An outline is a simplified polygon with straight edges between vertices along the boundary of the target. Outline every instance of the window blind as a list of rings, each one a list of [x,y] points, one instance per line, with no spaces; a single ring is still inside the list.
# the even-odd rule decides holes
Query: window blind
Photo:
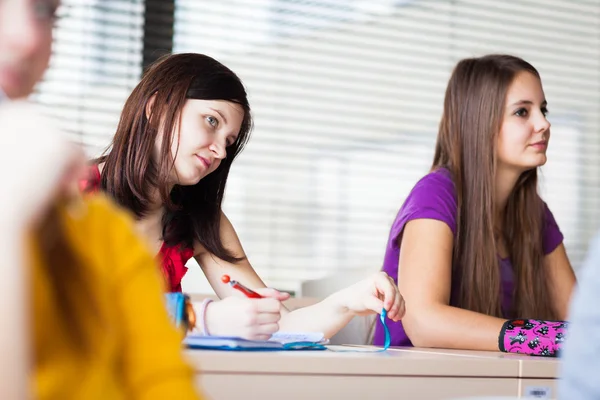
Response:
[[[58,12],[58,17],[54,32],[53,52],[49,68],[32,97],[43,106],[47,113],[56,118],[61,126],[76,140],[84,144],[89,156],[96,156],[107,147],[115,131],[124,101],[140,78],[142,67],[142,58],[144,15],[144,2],[140,0],[63,0]]]
[[[453,67],[459,59],[491,53],[510,53],[527,59],[540,71],[549,105],[552,131],[547,164],[542,170],[540,191],[558,220],[572,264],[579,266],[592,234],[600,227],[600,173],[599,119],[600,95],[600,1],[569,2],[554,0],[493,1],[465,0],[378,1],[292,0],[175,0],[174,52],[199,52],[213,56],[234,70],[247,85],[256,123],[250,144],[233,166],[225,198],[225,210],[237,230],[252,264],[269,285],[296,290],[300,281],[355,269],[377,269],[381,266],[389,229],[397,212],[413,185],[430,169],[445,88]]]
[[[237,231],[252,264],[269,285],[290,290],[297,290],[301,281],[347,271],[380,269],[390,224],[413,185],[430,169],[445,87],[453,67],[459,59],[491,53],[509,53],[528,59],[541,72],[553,126],[547,165],[543,167],[540,189],[564,233],[568,255],[576,268],[581,262],[592,234],[600,227],[600,45],[600,0],[561,1],[555,0],[492,1],[460,0],[168,0],[63,0],[56,28],[52,64],[33,97],[95,156],[110,143],[124,101],[139,79],[143,68],[165,52],[200,52],[215,57],[235,71],[247,86],[256,123],[251,142],[231,169],[224,207]],[[198,290],[197,278],[201,276],[198,268],[190,268],[188,289]]]

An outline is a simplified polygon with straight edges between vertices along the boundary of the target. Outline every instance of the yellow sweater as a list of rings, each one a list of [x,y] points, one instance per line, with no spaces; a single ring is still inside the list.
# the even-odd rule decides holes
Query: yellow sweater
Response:
[[[88,198],[81,209],[74,212],[61,211],[65,236],[85,270],[83,274],[87,288],[86,296],[95,300],[95,312],[78,312],[71,317],[79,319],[84,327],[85,339],[90,344],[91,352],[79,351],[69,340],[65,324],[60,322],[58,304],[50,286],[48,270],[41,256],[39,247],[33,244],[31,254],[33,265],[33,311],[35,368],[33,393],[37,399],[117,400],[122,399],[172,399],[183,400],[200,398],[193,386],[193,370],[182,360],[181,333],[176,331],[169,321],[163,301],[162,281],[155,261],[146,247],[134,233],[133,221],[123,212],[117,209],[105,197]]]

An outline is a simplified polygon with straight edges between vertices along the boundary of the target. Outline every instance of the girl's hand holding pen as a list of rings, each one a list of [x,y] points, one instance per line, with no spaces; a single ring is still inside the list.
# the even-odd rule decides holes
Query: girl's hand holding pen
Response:
[[[246,296],[230,296],[222,300],[213,302],[208,305],[205,316],[207,329],[212,336],[235,336],[253,340],[268,340],[279,328],[278,323],[281,317],[281,302],[288,299],[290,295],[270,288],[262,288],[249,291],[260,296],[262,298],[249,298],[247,294],[241,291]]]

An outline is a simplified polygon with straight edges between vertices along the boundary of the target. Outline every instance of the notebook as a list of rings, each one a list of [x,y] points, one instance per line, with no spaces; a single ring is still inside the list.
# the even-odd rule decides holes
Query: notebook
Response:
[[[227,350],[232,351],[274,351],[297,350],[326,350],[325,344],[328,342],[324,337],[322,333],[300,333],[276,332],[270,339],[265,341],[259,340],[249,340],[237,337],[209,336],[205,336],[194,334],[190,334],[185,337],[183,344],[187,347],[193,349]]]

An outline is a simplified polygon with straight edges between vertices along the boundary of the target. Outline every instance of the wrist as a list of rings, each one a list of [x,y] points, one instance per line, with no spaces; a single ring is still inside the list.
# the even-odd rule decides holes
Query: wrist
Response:
[[[210,336],[210,332],[209,327],[215,325],[210,322],[214,316],[212,311],[214,311],[214,307],[210,307],[211,303],[213,302],[212,299],[205,299],[201,304],[199,310],[197,314],[197,326],[203,336]]]
[[[341,290],[329,296],[323,301],[332,312],[337,315],[350,315],[348,314],[355,315],[350,308],[347,300],[344,294],[345,290]]]

